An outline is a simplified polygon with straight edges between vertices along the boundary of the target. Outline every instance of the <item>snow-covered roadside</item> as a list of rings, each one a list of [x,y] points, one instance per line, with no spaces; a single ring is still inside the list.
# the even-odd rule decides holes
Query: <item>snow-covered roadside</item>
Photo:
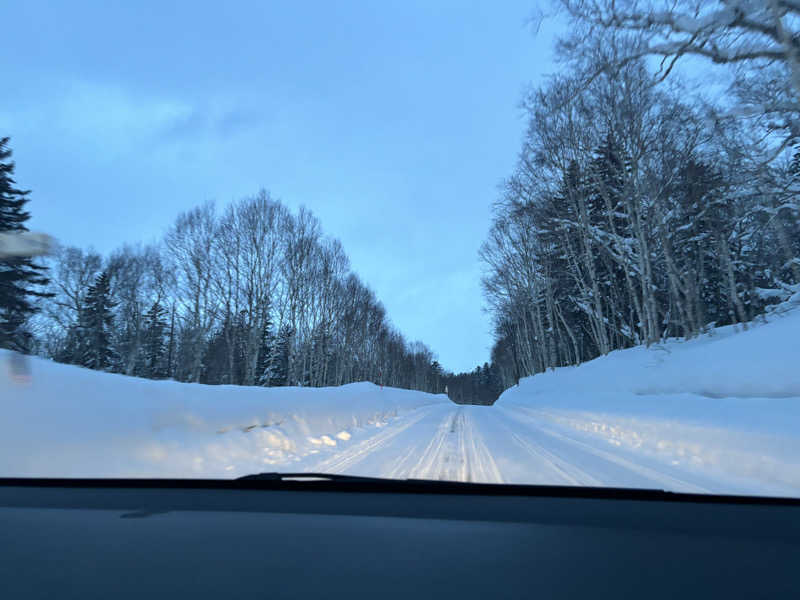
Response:
[[[29,384],[16,384],[3,371],[7,356],[0,353],[0,476],[179,477],[231,477],[259,471],[327,471],[389,477],[416,477],[490,482],[651,487],[685,491],[800,496],[800,310],[789,302],[743,332],[721,327],[710,336],[615,352],[578,367],[563,368],[528,378],[503,394],[494,407],[460,407],[439,396],[360,383],[336,388],[260,388],[159,382],[101,373],[31,358],[32,376]]]
[[[32,376],[29,384],[15,383],[5,372],[6,356],[0,353],[0,476],[181,477],[231,477],[259,471],[292,470],[297,463],[316,454],[334,451],[370,436],[390,422],[422,406],[450,402],[445,396],[379,387],[367,382],[334,388],[266,388],[184,384],[167,381],[159,382],[96,372],[39,359],[31,359]]]
[[[520,385],[504,392],[496,406],[523,413],[539,422],[562,428],[595,440],[604,440],[612,447],[634,451],[669,464],[725,478],[743,478],[782,488],[800,490],[800,309],[799,294],[769,315],[766,320],[750,324],[746,331],[732,327],[717,328],[712,334],[688,341],[673,340],[650,348],[640,347],[618,351],[577,367],[563,368],[521,380]]]

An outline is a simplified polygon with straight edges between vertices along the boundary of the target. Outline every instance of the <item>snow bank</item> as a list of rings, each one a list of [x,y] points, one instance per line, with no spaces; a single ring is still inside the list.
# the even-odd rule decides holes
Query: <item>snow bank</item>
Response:
[[[532,416],[594,439],[603,438],[611,445],[647,453],[671,464],[717,471],[719,475],[751,478],[797,490],[800,484],[800,295],[796,293],[789,301],[777,307],[765,318],[744,327],[721,327],[704,336],[689,341],[673,340],[649,348],[639,347],[614,352],[576,367],[561,368],[525,379],[501,395],[496,405],[525,411]]]
[[[139,477],[230,477],[258,471],[291,470],[293,465],[323,449],[349,444],[411,410],[428,404],[449,403],[446,397],[361,383],[334,388],[265,388],[203,385],[148,380],[103,373],[31,358],[31,381],[19,384],[5,373],[6,357],[0,350],[0,476]]]

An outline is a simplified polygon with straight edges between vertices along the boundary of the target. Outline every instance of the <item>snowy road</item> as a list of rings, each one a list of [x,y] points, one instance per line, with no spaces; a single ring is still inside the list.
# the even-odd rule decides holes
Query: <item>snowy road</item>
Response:
[[[493,483],[515,483],[636,487],[693,492],[709,492],[723,489],[735,493],[765,493],[764,482],[732,482],[729,477],[719,480],[707,471],[669,462],[609,443],[607,439],[587,434],[542,418],[534,412],[520,407],[433,405],[417,409],[390,422],[373,435],[326,453],[324,458],[304,463],[305,471],[341,473],[398,478],[420,478]],[[768,491],[779,493],[786,490],[776,488]]]
[[[28,477],[189,477],[230,478],[257,472],[330,472],[382,477],[509,483],[635,487],[698,492],[800,496],[800,377],[796,357],[800,315],[800,309],[740,333],[721,327],[711,336],[616,352],[582,365],[538,374],[505,391],[493,407],[453,405],[444,395],[381,387],[365,382],[330,388],[213,386],[141,379],[83,369],[31,358],[31,379],[21,383],[0,374],[0,414],[4,420],[4,434],[0,440],[0,475]]]

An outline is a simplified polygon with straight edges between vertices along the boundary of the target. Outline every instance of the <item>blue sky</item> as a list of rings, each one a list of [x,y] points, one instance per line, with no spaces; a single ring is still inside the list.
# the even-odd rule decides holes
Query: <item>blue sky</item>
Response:
[[[536,0],[473,3],[465,2],[43,2],[28,0],[0,6],[5,51],[0,56],[4,88],[0,97],[0,135],[11,135],[19,184],[32,190],[32,227],[53,234],[63,242],[108,251],[125,242],[157,240],[179,212],[211,199],[223,204],[265,188],[292,208],[305,204],[320,218],[325,232],[342,240],[355,271],[377,292],[395,325],[409,338],[426,342],[449,370],[467,370],[487,360],[491,343],[490,320],[482,311],[478,249],[487,232],[499,182],[513,167],[525,124],[517,104],[525,87],[551,71],[552,38],[546,28],[534,36],[527,22]]]

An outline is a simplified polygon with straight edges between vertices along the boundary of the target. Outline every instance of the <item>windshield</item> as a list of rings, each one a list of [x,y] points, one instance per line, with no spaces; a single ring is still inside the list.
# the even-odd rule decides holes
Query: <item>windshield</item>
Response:
[[[479,482],[646,488],[708,493],[800,496],[800,71],[796,50],[800,13],[793,3],[577,0],[497,3],[168,3],[19,2],[2,7],[5,48],[0,63],[0,364],[0,477],[135,477],[232,478],[260,472],[321,473]]]

